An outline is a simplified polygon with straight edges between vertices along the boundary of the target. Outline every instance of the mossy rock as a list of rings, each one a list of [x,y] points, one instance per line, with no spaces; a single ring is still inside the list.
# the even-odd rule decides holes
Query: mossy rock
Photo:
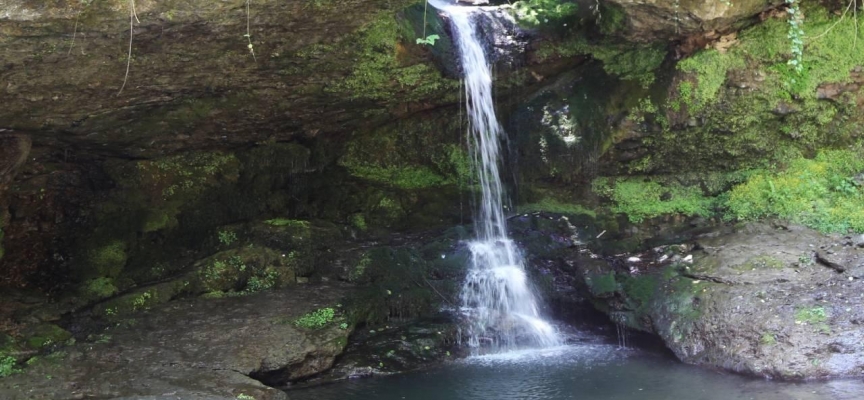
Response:
[[[194,271],[191,277],[193,286],[207,292],[252,292],[296,283],[296,271],[301,260],[287,253],[264,247],[246,247],[223,251],[199,261],[194,264]]]
[[[106,277],[97,278],[91,279],[82,283],[79,288],[79,295],[88,302],[107,298],[117,293],[118,290],[113,279]]]
[[[49,346],[62,344],[72,337],[71,333],[53,324],[40,324],[26,328],[22,335],[25,339],[27,346],[33,349],[41,349]]]
[[[126,264],[128,258],[127,249],[127,244],[121,240],[112,240],[108,241],[101,241],[93,244],[91,248],[85,252],[85,264],[79,267],[80,276],[85,278],[105,276],[110,277],[117,277],[122,271]]]
[[[138,312],[146,311],[160,304],[166,303],[179,296],[193,294],[199,291],[192,283],[191,279],[182,277],[174,280],[134,290],[106,301],[95,306],[93,309],[94,314],[110,320],[120,319],[133,313]]]

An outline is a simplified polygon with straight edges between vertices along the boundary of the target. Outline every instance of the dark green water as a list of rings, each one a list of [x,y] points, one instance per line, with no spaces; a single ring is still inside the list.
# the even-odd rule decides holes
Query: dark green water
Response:
[[[802,383],[784,383],[753,379],[681,364],[665,356],[634,350],[619,350],[614,344],[581,344],[553,349],[474,358],[450,363],[422,372],[385,377],[357,379],[317,387],[287,391],[291,400],[347,400],[351,399],[438,400],[560,400],[567,399],[590,400],[864,400],[864,383],[860,380]]]

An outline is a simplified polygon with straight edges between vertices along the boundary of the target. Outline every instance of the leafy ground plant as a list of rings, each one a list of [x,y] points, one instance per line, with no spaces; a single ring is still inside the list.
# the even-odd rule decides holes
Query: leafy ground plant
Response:
[[[324,327],[334,319],[335,315],[334,308],[323,308],[304,315],[295,320],[294,324],[299,327],[310,329],[318,329]]]

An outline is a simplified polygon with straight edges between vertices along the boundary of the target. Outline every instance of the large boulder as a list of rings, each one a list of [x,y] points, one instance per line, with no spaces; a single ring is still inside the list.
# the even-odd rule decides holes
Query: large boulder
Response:
[[[747,224],[704,232],[680,245],[660,246],[646,252],[602,259],[581,254],[563,263],[574,268],[583,283],[583,290],[597,308],[608,314],[613,321],[627,327],[656,334],[684,362],[770,378],[799,379],[860,376],[864,371],[864,309],[862,303],[861,276],[864,269],[864,252],[849,239],[827,237],[811,229],[792,225]]]
[[[713,31],[727,31],[741,26],[746,20],[766,10],[782,4],[782,0],[737,0],[733,1],[723,0],[711,1],[689,0],[607,0],[612,4],[619,7],[623,11],[624,33],[630,38],[642,41],[664,40],[709,34]],[[622,18],[615,14],[606,16],[608,18]]]
[[[109,398],[142,398],[171,395],[186,399],[237,399],[242,394],[259,399],[286,399],[285,393],[262,384],[260,380],[284,382],[314,375],[328,369],[346,346],[351,326],[343,321],[338,306],[347,289],[336,285],[315,285],[224,299],[196,299],[174,302],[153,308],[150,312],[117,323],[108,330],[73,329],[83,338],[77,344],[44,357],[30,359],[22,373],[7,377],[0,381],[0,397],[8,399]],[[315,312],[329,309],[328,314]]]

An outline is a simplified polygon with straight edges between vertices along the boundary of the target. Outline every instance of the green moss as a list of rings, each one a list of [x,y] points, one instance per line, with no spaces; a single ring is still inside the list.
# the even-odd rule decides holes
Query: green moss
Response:
[[[632,177],[617,179],[598,178],[592,184],[592,189],[598,194],[609,197],[614,203],[612,208],[614,212],[626,214],[630,221],[636,223],[640,222],[647,218],[651,218],[667,214],[676,214],[710,216],[713,212],[716,200],[705,196],[698,187],[686,186],[676,183],[662,183],[645,178]]]
[[[258,248],[244,247],[221,252],[201,261],[196,264],[197,271],[196,276],[198,282],[194,285],[204,292],[213,293],[225,292],[230,293],[234,292],[246,294],[291,284],[295,282],[299,256],[295,250],[284,254],[268,248]]]
[[[695,86],[693,106],[691,112],[697,111],[713,104],[717,99],[720,88],[726,81],[729,69],[744,67],[744,59],[734,52],[722,53],[713,49],[699,52],[695,55],[680,62],[677,67],[682,71],[695,74],[696,85]],[[681,97],[686,102],[690,102],[689,98]]]
[[[365,217],[362,213],[356,213],[351,215],[350,220],[351,225],[355,228],[361,231],[367,230],[367,225]]]
[[[425,167],[404,166],[400,167],[383,167],[355,165],[351,169],[352,175],[365,179],[390,185],[405,189],[414,189],[440,186],[448,183],[447,179]]]
[[[624,80],[635,81],[646,87],[654,82],[656,70],[660,67],[666,55],[666,51],[662,44],[651,45],[624,43],[609,41],[591,43],[581,36],[575,36],[566,41],[543,44],[537,52],[538,57],[545,60],[551,57],[571,57],[577,55],[589,55],[603,63],[603,69],[609,74]]]
[[[773,334],[769,333],[764,333],[760,338],[760,343],[764,345],[772,345],[776,344],[776,338]]]
[[[308,230],[310,226],[309,221],[296,220],[281,218],[277,218],[264,221],[269,225],[280,227],[288,227],[297,229]]]
[[[347,168],[352,175],[362,179],[405,190],[412,190],[464,184],[471,174],[470,160],[462,148],[452,143],[443,143],[427,133],[432,130],[452,129],[456,126],[452,120],[431,119],[427,120],[418,118],[418,121],[408,121],[381,128],[355,138],[348,144],[345,154],[339,159],[339,164]]]
[[[822,307],[811,307],[809,308],[799,308],[795,313],[795,321],[801,323],[805,323],[815,325],[826,322],[828,317],[826,310]]]
[[[43,349],[41,348],[64,343],[64,342],[72,337],[70,333],[56,325],[50,324],[41,324],[28,329],[25,333],[27,337],[26,342],[29,347],[35,349]]]
[[[84,282],[81,287],[81,295],[89,300],[96,300],[109,297],[117,293],[118,289],[114,284],[113,278],[101,277]]]
[[[352,72],[345,79],[335,83],[328,91],[344,93],[354,99],[380,101],[393,99],[395,93],[400,93],[399,98],[405,101],[429,98],[432,94],[445,92],[457,89],[458,83],[453,80],[445,79],[438,70],[426,64],[402,65],[397,55],[403,45],[404,31],[390,13],[383,13],[371,23],[360,29],[356,35],[350,39],[352,48],[356,48],[355,61]]]
[[[612,294],[618,290],[618,284],[617,284],[614,272],[610,272],[605,274],[593,274],[585,279],[589,286],[592,294],[596,296],[603,296]]]
[[[775,216],[804,224],[824,232],[864,232],[864,209],[859,205],[864,204],[864,192],[859,182],[853,177],[864,171],[864,152],[860,149],[823,151],[814,159],[799,158],[791,161],[787,169],[781,171],[760,173],[751,177],[744,183],[735,187],[728,196],[728,216],[735,219],[746,220]]]
[[[655,275],[644,275],[642,276],[630,276],[625,278],[621,286],[623,292],[628,303],[628,307],[633,310],[639,315],[647,311],[657,292],[658,281]]]
[[[605,2],[600,5],[600,13],[601,17],[599,23],[599,28],[602,34],[611,35],[624,29],[626,25],[626,15],[622,7],[618,5],[606,2]]]
[[[111,277],[115,277],[119,275],[127,261],[126,244],[122,241],[116,239],[105,244],[98,246],[89,252],[87,258],[89,265],[88,270],[93,274]]]

